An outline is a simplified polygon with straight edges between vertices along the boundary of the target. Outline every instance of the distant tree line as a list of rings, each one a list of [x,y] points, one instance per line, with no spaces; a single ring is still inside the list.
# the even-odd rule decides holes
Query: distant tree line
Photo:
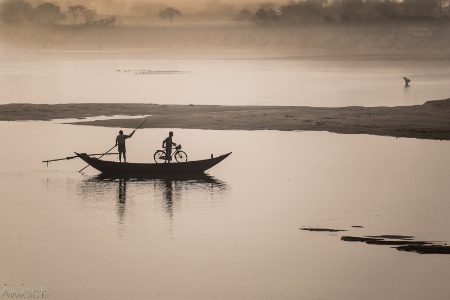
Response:
[[[116,22],[116,16],[100,17],[97,12],[82,5],[74,5],[68,7],[67,11],[62,11],[60,7],[56,4],[51,2],[46,2],[33,8],[29,2],[25,0],[6,0],[1,3],[0,10],[0,18],[3,23],[16,24],[36,24],[51,25],[58,24],[64,21],[74,24],[103,25],[110,25]]]
[[[426,19],[430,20],[450,18],[450,0],[295,0],[291,0],[288,4],[277,7],[271,2],[262,4],[255,12],[245,9],[241,10],[236,17],[236,21],[242,21],[255,22],[259,24],[290,24],[313,23],[332,23],[355,22],[363,22],[393,20],[411,20]]]
[[[46,2],[33,8],[31,4],[26,0],[6,0],[0,3],[0,19],[2,23],[16,24],[36,24],[51,25],[63,23],[68,24],[103,25],[115,25],[118,19],[117,16],[110,16],[102,17],[96,10],[90,9],[83,5],[70,5],[66,11],[62,11],[59,5],[51,2]],[[160,10],[158,16],[162,19],[167,19],[171,24],[176,17],[181,17],[184,15],[177,9],[170,6]]]
[[[218,0],[214,1],[210,0],[205,10],[189,14],[192,18],[195,14],[198,19],[203,18],[208,22],[223,20],[220,16],[229,16],[229,21],[248,22],[264,25],[275,24],[331,23],[383,21],[388,20],[414,20],[423,19],[427,20],[450,19],[450,0],[291,0],[284,5],[277,5],[272,2],[262,2],[252,8],[247,8],[240,10],[236,9],[229,5],[220,4]],[[56,24],[91,25],[114,25],[118,23],[119,16],[106,16],[101,13],[80,4],[69,6],[64,12],[57,3],[47,2],[34,7],[26,0],[0,0],[0,19],[2,23],[15,24],[35,24],[52,25]],[[152,16],[172,23],[177,18],[185,16],[181,11],[173,7],[166,7],[159,10],[156,14],[148,12],[145,16]],[[137,16],[126,17],[127,21],[133,18],[137,20],[141,17]]]

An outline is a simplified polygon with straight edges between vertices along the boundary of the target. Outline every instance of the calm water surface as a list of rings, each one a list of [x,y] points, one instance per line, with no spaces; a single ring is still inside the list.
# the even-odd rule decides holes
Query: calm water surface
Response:
[[[301,231],[300,227],[325,227],[349,230],[344,235],[373,235],[390,234],[413,235],[419,240],[450,241],[449,200],[450,160],[447,142],[400,139],[360,135],[339,135],[319,132],[231,131],[175,130],[174,140],[181,144],[192,160],[233,151],[232,155],[210,171],[207,178],[188,180],[145,180],[134,178],[127,181],[100,177],[91,167],[80,173],[85,164],[77,159],[51,163],[48,167],[40,161],[74,155],[73,151],[100,153],[112,147],[118,129],[68,125],[51,122],[0,122],[4,140],[0,147],[0,281],[2,288],[45,287],[51,299],[379,299],[450,299],[448,283],[450,261],[447,255],[424,255],[400,252],[387,246],[376,246],[359,243],[347,243],[340,240],[341,233],[320,233]],[[158,149],[168,130],[141,129],[127,142],[128,160],[138,162],[150,161],[154,150]]]
[[[52,58],[51,53],[36,59],[15,60],[0,54],[0,98],[3,103],[58,103],[101,102],[179,104],[246,105],[317,106],[335,107],[340,106],[392,106],[421,104],[429,100],[444,99],[450,96],[450,61],[390,61],[288,60],[133,60],[108,59],[107,53],[96,59],[84,59],[68,60]],[[413,81],[409,88],[404,88],[403,76],[409,77]]]

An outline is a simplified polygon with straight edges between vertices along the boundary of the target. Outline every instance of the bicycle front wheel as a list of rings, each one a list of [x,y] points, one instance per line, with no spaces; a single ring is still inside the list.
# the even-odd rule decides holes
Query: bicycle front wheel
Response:
[[[187,155],[184,151],[180,150],[174,153],[175,160],[178,162],[186,162],[188,159]]]
[[[166,160],[166,154],[165,152],[161,150],[157,150],[154,155],[154,161],[157,163],[164,163]]]

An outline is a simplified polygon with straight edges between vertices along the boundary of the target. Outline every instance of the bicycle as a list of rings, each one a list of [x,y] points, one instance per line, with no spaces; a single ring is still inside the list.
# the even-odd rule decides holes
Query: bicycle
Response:
[[[175,148],[175,151],[172,152],[170,160],[174,157],[177,162],[185,162],[189,159],[188,158],[187,154],[183,151],[181,149],[181,145],[177,145]],[[165,163],[167,160],[167,158],[165,150],[157,150],[154,154],[154,161],[157,163]]]

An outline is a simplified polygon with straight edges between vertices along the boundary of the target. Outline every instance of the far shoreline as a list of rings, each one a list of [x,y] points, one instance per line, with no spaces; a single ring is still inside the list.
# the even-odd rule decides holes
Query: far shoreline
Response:
[[[90,121],[83,121],[82,118],[90,117],[123,115],[128,116],[151,116],[141,128],[168,128],[218,130],[267,130],[290,131],[325,131],[343,134],[368,134],[372,135],[435,140],[450,140],[450,98],[442,100],[432,100],[420,105],[388,107],[369,107],[353,106],[343,107],[267,106],[235,106],[213,105],[168,105],[129,103],[97,103],[75,104],[6,104],[0,105],[0,121],[28,121],[38,120],[45,121],[57,119],[80,119],[80,122],[73,122],[69,124],[123,128],[135,128],[142,118],[127,118]]]

